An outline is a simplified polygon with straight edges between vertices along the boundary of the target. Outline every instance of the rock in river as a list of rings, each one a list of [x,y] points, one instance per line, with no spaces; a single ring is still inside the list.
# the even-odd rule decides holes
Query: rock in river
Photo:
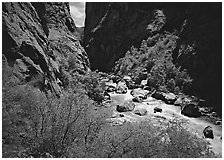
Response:
[[[117,111],[120,112],[125,112],[134,110],[135,106],[136,105],[132,102],[126,102],[120,105],[117,105]]]
[[[181,115],[182,114],[189,117],[200,117],[201,115],[201,113],[198,106],[196,104],[190,103],[191,104],[186,104],[181,111]]]
[[[134,112],[136,115],[143,116],[147,114],[147,110],[143,108],[139,109],[134,110]]]
[[[213,139],[214,138],[213,131],[211,126],[207,126],[203,131],[203,133],[205,137],[205,138],[209,138]]]

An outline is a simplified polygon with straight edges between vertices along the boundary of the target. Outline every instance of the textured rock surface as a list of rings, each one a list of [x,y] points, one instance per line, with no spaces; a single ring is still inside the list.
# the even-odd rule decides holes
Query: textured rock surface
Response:
[[[2,8],[2,27],[3,45],[2,52],[10,65],[21,70],[16,70],[20,76],[21,81],[28,81],[38,75],[43,78],[41,79],[45,89],[54,91],[59,97],[61,90],[59,85],[65,85],[64,74],[66,72],[71,72],[76,70],[80,72],[84,72],[88,70],[89,64],[86,53],[80,44],[78,40],[74,35],[76,31],[76,27],[70,15],[69,7],[68,3],[42,3],[3,3]]]
[[[205,129],[203,131],[203,135],[204,133],[205,138],[209,138],[213,139],[214,137],[213,130],[211,126],[209,126],[205,127]]]
[[[89,55],[91,63],[91,67],[94,69],[107,70],[105,71],[111,70],[116,60],[123,56],[131,46],[138,46],[144,38],[145,39],[155,36],[156,34],[165,35],[166,31],[171,32],[175,32],[176,38],[173,53],[174,64],[175,63],[187,69],[194,80],[193,85],[192,94],[196,94],[206,100],[211,105],[219,106],[217,108],[221,110],[221,48],[221,31],[221,22],[221,3],[87,3],[84,37],[84,43],[86,50]]]
[[[190,103],[192,104],[189,104],[185,105],[181,111],[181,115],[182,114],[189,117],[200,117],[201,115],[201,113],[197,105]]]
[[[92,68],[98,68],[102,70],[110,70],[116,60],[124,55],[124,54],[130,46],[135,45],[141,43],[142,40],[155,32],[161,31],[165,24],[172,23],[172,27],[180,27],[184,19],[185,11],[185,5],[181,5],[177,3],[110,3],[86,3],[86,16],[84,36],[84,42],[86,50],[90,57]],[[167,18],[163,10],[165,6],[166,12],[171,16]],[[99,63],[103,61],[108,63]],[[174,28],[170,28],[171,31]]]
[[[134,110],[134,113],[137,115],[141,116],[145,116],[147,114],[147,110],[144,108],[140,108],[142,109],[138,109]]]
[[[134,110],[135,106],[136,105],[132,102],[126,102],[120,105],[117,105],[117,111],[120,112],[126,112]]]

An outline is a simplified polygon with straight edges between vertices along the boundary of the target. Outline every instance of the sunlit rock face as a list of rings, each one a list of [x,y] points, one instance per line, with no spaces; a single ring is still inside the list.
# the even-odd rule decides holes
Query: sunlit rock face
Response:
[[[207,99],[209,103],[208,105],[212,104],[221,107],[221,38],[221,3],[86,3],[86,14],[84,36],[84,46],[89,56],[92,69],[98,69],[104,71],[111,71],[116,61],[125,56],[125,53],[129,50],[131,46],[139,46],[143,39],[154,36],[157,34],[166,34],[166,32],[173,33],[179,37],[175,40],[177,44],[172,52],[174,63],[187,69],[193,79],[194,79],[193,84],[192,94],[200,95],[200,97]]]
[[[58,85],[64,82],[63,75],[64,72],[70,72],[73,70],[79,70],[83,72],[87,71],[89,68],[89,62],[85,51],[80,44],[79,40],[74,34],[76,31],[76,27],[70,15],[69,4],[67,3],[43,3],[38,2],[36,3],[3,3],[2,17],[3,29],[3,54],[11,66],[19,70],[15,70],[23,81],[28,81],[36,76],[42,77],[46,86],[57,95],[60,95],[61,87]],[[70,64],[69,61],[73,61]]]

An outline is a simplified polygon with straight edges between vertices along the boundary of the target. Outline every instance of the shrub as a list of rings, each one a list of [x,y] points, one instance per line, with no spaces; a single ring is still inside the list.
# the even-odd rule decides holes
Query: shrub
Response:
[[[177,120],[173,120],[164,124],[164,122],[160,125],[156,126],[151,124],[154,122],[145,121],[138,124],[125,123],[123,126],[108,126],[103,128],[97,136],[97,137],[90,147],[89,151],[93,157],[110,158],[164,158],[174,158],[213,157],[213,153],[209,149],[204,141],[186,130],[186,129],[181,126],[182,122],[178,122]]]
[[[174,65],[172,55],[176,47],[176,43],[178,38],[174,33],[168,33],[158,34],[152,37],[150,37],[146,40],[143,40],[141,45],[139,48],[131,47],[129,51],[125,54],[125,56],[117,61],[114,70],[118,75],[127,74],[131,75],[134,80],[138,78],[143,69],[148,72],[148,83],[149,87],[158,89],[162,87],[166,90],[172,92],[176,92],[175,88],[178,87],[180,92],[185,92],[189,90],[191,85],[192,81],[186,70],[181,70],[181,68]]]
[[[94,132],[97,132],[100,128],[100,126],[96,126],[103,120],[96,117],[92,116],[90,110],[94,108],[93,103],[88,97],[88,96],[77,90],[79,89],[74,90],[64,91],[63,95],[58,99],[54,98],[53,96],[48,98],[37,89],[29,86],[18,86],[16,90],[13,88],[8,96],[7,102],[3,101],[3,137],[4,143],[3,147],[9,145],[14,145],[25,149],[18,151],[17,157],[26,157],[30,156],[35,157],[45,157],[48,155],[55,157],[59,157],[68,156],[69,148],[74,145],[74,142],[84,140],[90,138],[87,132],[91,132],[91,135],[94,136]],[[5,100],[7,95],[3,94]]]
[[[105,84],[99,82],[100,76],[97,72],[91,72],[87,73],[87,74],[80,77],[79,78],[78,80],[79,84],[81,81],[83,88],[87,91],[87,95],[92,99],[98,103],[101,103],[103,101],[104,97]]]
[[[100,129],[103,119],[101,114],[95,115],[92,111],[95,107],[92,100],[90,100],[85,91],[79,84],[73,84],[71,83],[67,90],[64,90],[60,98],[56,98],[52,95],[49,94],[48,97],[39,90],[39,89],[29,85],[30,84],[22,85],[16,81],[14,81],[14,74],[10,68],[4,68],[3,80],[4,79],[3,87],[2,108],[2,116],[3,130],[2,134],[3,144],[3,157],[64,157],[68,157],[70,149],[74,150],[74,143],[81,142],[83,146],[86,141],[94,137],[94,136]],[[91,136],[89,136],[91,132]]]

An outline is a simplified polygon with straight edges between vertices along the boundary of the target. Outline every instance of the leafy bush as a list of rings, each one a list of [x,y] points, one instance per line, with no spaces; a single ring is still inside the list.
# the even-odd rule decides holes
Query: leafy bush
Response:
[[[3,109],[3,140],[4,140],[3,150],[7,152],[7,150],[4,146],[15,145],[19,148],[21,148],[16,156],[23,157],[45,157],[48,155],[55,157],[61,157],[66,156],[74,142],[89,139],[90,131],[92,136],[99,130],[100,126],[99,124],[103,119],[101,115],[100,119],[92,114],[90,111],[94,108],[93,103],[88,97],[88,96],[77,90],[64,91],[64,94],[58,99],[51,97],[47,97],[37,89],[29,86],[18,86],[10,91],[10,95],[4,94]]]
[[[135,124],[127,123],[122,126],[107,126],[102,129],[95,140],[91,145],[88,151],[91,156],[89,157],[112,158],[162,158],[177,158],[210,157],[214,156],[207,146],[207,145],[202,139],[198,138],[194,135],[181,126],[181,122],[175,121],[177,120],[173,120],[167,124],[157,125],[159,126],[151,125],[154,123],[147,121],[142,122],[139,124]]]
[[[98,74],[93,73],[85,77],[76,77],[70,84],[67,90],[64,90],[60,98],[56,98],[50,95],[46,96],[40,90],[29,85],[23,85],[18,82],[10,68],[3,68],[3,78],[2,117],[2,153],[3,157],[86,157],[96,158],[103,157],[133,157],[167,157],[213,157],[214,155],[209,150],[205,142],[201,139],[189,132],[183,127],[182,123],[174,120],[170,122],[163,122],[157,125],[150,121],[138,123],[126,123],[122,126],[111,126],[108,122],[108,112],[101,107],[98,112],[94,110],[95,106],[93,102],[87,95],[95,90],[99,84],[98,79]],[[81,84],[85,82],[88,92],[84,90]]]
[[[90,72],[84,75],[75,75],[76,79],[75,80],[74,78],[72,83],[80,83],[80,84],[86,91],[88,96],[92,99],[98,103],[101,103],[103,101],[104,97],[105,84],[100,82],[99,80],[101,75],[96,72]]]
[[[4,84],[3,82],[2,116],[3,130],[2,134],[3,144],[3,157],[59,157],[68,156],[69,152],[69,149],[75,149],[72,147],[76,141],[83,141],[82,145],[93,136],[99,130],[104,119],[102,114],[93,114],[94,105],[92,99],[91,101],[82,87],[77,84],[73,84],[71,83],[67,90],[64,90],[60,98],[55,98],[52,94],[47,96],[38,89],[31,86],[32,82],[22,86],[15,77],[12,69],[7,65],[3,67],[3,76]],[[89,136],[90,132],[92,136]]]
[[[134,79],[139,79],[140,73],[145,69],[148,73],[147,80],[148,78],[148,85],[152,88],[157,88],[155,89],[163,88],[164,90],[174,92],[187,91],[191,85],[192,81],[186,70],[181,70],[181,68],[174,65],[172,55],[176,47],[176,43],[178,38],[174,33],[167,33],[162,34],[158,34],[152,37],[150,37],[146,40],[143,40],[141,45],[139,48],[131,47],[129,51],[128,50],[124,57],[117,61],[114,70],[118,75],[127,74],[131,75]]]

